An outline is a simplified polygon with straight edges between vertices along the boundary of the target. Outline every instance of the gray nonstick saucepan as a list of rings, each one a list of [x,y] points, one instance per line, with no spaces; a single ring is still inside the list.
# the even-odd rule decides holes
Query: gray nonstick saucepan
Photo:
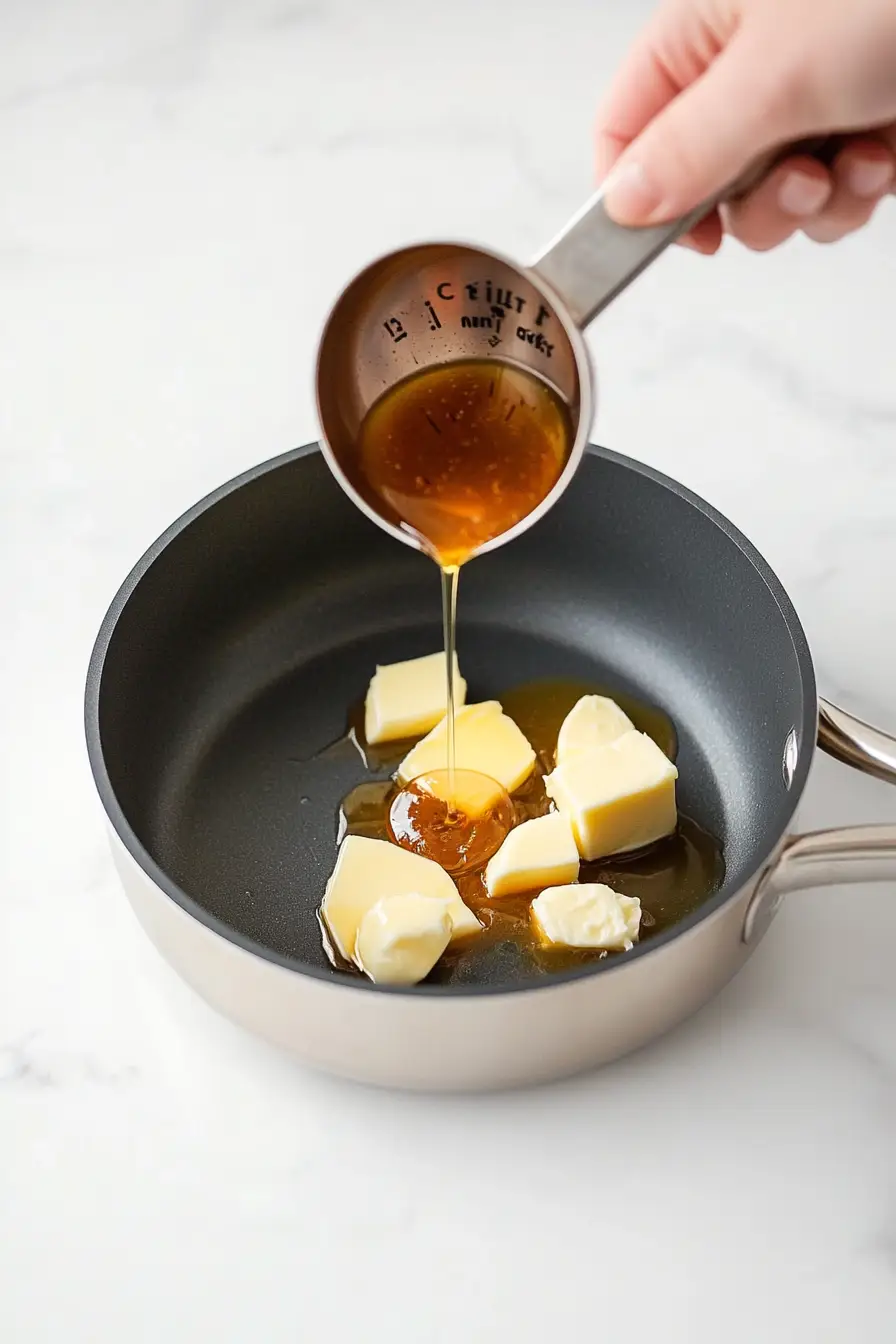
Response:
[[[896,783],[896,742],[818,700],[810,654],[796,614],[782,586],[750,544],[721,516],[685,488],[634,462],[595,447],[586,450],[574,485],[531,530],[464,568],[458,645],[471,700],[497,696],[531,679],[562,676],[614,687],[667,710],[678,728],[679,806],[723,841],[725,883],[695,914],[620,957],[540,978],[496,950],[459,980],[404,989],[382,988],[332,969],[324,955],[316,912],[335,857],[335,818],[339,800],[360,777],[361,762],[351,750],[326,749],[345,732],[347,707],[362,697],[374,666],[440,648],[439,574],[430,560],[393,540],[351,504],[313,445],[251,470],[195,506],[153,545],[126,580],[104,620],[90,664],[85,706],[89,754],[123,884],[140,921],[165,958],[208,1002],[237,1022],[314,1065],[365,1081],[419,1088],[490,1088],[547,1079],[610,1060],[664,1032],[699,1007],[737,971],[765,931],[785,891],[823,883],[896,879],[896,825],[793,835],[794,820],[816,743],[849,763]]]

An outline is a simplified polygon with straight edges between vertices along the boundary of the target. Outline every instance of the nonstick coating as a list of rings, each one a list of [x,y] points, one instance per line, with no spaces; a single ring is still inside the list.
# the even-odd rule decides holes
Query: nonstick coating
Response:
[[[375,665],[431,652],[441,643],[438,572],[429,560],[379,531],[343,494],[311,446],[258,468],[210,497],[173,526],[140,562],[113,603],[97,642],[87,685],[87,733],[92,763],[104,804],[120,836],[149,875],[182,906],[242,946],[312,974],[330,975],[315,914],[334,860],[338,800],[362,777],[361,761],[349,747],[314,757],[345,732],[347,708],[362,697]],[[785,830],[804,785],[814,745],[817,694],[807,644],[786,593],[755,551],[725,520],[678,484],[604,450],[590,448],[570,489],[544,520],[517,541],[471,563],[460,576],[459,651],[471,701],[499,696],[512,686],[541,677],[575,678],[617,687],[668,711],[679,730],[679,806],[723,841],[725,886],[695,917],[626,955],[642,956],[700,919],[753,876]],[[411,992],[453,992],[536,983],[517,953],[500,948],[469,966],[460,982]],[[795,728],[800,750],[789,788],[782,767],[788,734]]]

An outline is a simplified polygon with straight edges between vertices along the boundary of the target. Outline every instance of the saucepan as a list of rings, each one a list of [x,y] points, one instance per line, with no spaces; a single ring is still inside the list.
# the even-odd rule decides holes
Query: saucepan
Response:
[[[574,484],[530,530],[464,567],[458,652],[472,699],[496,698],[520,683],[559,676],[617,688],[669,713],[678,731],[679,807],[722,841],[726,876],[718,890],[684,920],[612,959],[540,976],[497,951],[449,982],[389,989],[333,969],[324,952],[316,913],[334,860],[336,806],[360,774],[358,755],[337,746],[345,731],[347,707],[362,697],[374,666],[435,651],[441,644],[437,568],[416,550],[400,545],[347,497],[314,444],[252,469],[193,507],[150,548],[126,579],[103,622],[89,666],[85,723],[90,757],[123,887],[143,927],[166,959],[210,1004],[251,1031],[324,1070],[380,1084],[426,1089],[491,1088],[541,1081],[609,1061],[665,1032],[700,1007],[736,973],[764,935],[784,894],[802,886],[896,878],[896,825],[799,834],[795,820],[816,744],[858,769],[896,783],[896,742],[817,698],[812,659],[796,613],[781,584],[750,543],[706,502],[651,469],[596,446],[586,448]]]

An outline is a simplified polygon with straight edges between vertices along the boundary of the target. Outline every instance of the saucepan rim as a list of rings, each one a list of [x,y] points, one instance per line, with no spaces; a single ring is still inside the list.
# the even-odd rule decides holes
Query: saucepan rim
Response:
[[[117,797],[106,768],[100,725],[102,686],[107,654],[118,621],[137,586],[173,540],[223,499],[268,473],[319,451],[318,443],[310,443],[256,465],[213,490],[174,521],[141,556],[119,588],[104,617],[90,657],[85,690],[85,729],[89,762],[102,805],[116,835],[141,870],[165,896],[214,933],[247,952],[280,967],[345,990],[444,999],[538,992],[591,976],[620,973],[633,961],[656,953],[715,916],[744,888],[717,892],[690,915],[657,936],[637,945],[622,956],[517,983],[502,985],[464,985],[422,984],[411,986],[376,985],[363,976],[341,976],[265,947],[208,911],[177,884],[154,859],[131,828]],[[679,482],[638,461],[590,443],[584,455],[604,459],[624,467],[670,490],[706,516],[738,547],[760,575],[779,608],[792,641],[804,695],[797,761],[788,795],[789,804],[778,839],[756,868],[753,877],[759,873],[787,831],[805,787],[817,739],[818,707],[815,674],[809,646],[798,615],[781,582],[754,546],[725,516]]]

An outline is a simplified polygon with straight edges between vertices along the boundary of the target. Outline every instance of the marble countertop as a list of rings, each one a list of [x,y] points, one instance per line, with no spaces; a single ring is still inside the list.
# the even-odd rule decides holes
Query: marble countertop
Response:
[[[211,0],[5,0],[0,10],[0,576],[4,634],[0,673],[0,1335],[11,1344],[366,1340],[472,1344],[582,1337],[689,1344],[884,1344],[896,1318],[896,892],[891,888],[833,889],[793,897],[753,961],[727,991],[672,1037],[599,1074],[530,1093],[474,1099],[381,1094],[309,1074],[221,1021],[171,974],[140,933],[115,883],[81,736],[82,677],[97,625],[124,572],[171,519],[221,480],[315,435],[310,364],[325,308],[350,272],[375,253],[416,236],[471,236],[525,259],[591,189],[590,131],[596,99],[648,5],[610,0],[555,0],[547,10],[511,1]],[[676,250],[617,302],[590,333],[602,384],[596,438],[682,479],[733,518],[783,577],[807,626],[823,690],[852,710],[896,730],[896,420],[894,211],[890,208],[859,236],[831,250],[797,242],[762,258],[730,246],[713,262]],[[810,783],[805,824],[895,819],[896,792],[821,760]]]

